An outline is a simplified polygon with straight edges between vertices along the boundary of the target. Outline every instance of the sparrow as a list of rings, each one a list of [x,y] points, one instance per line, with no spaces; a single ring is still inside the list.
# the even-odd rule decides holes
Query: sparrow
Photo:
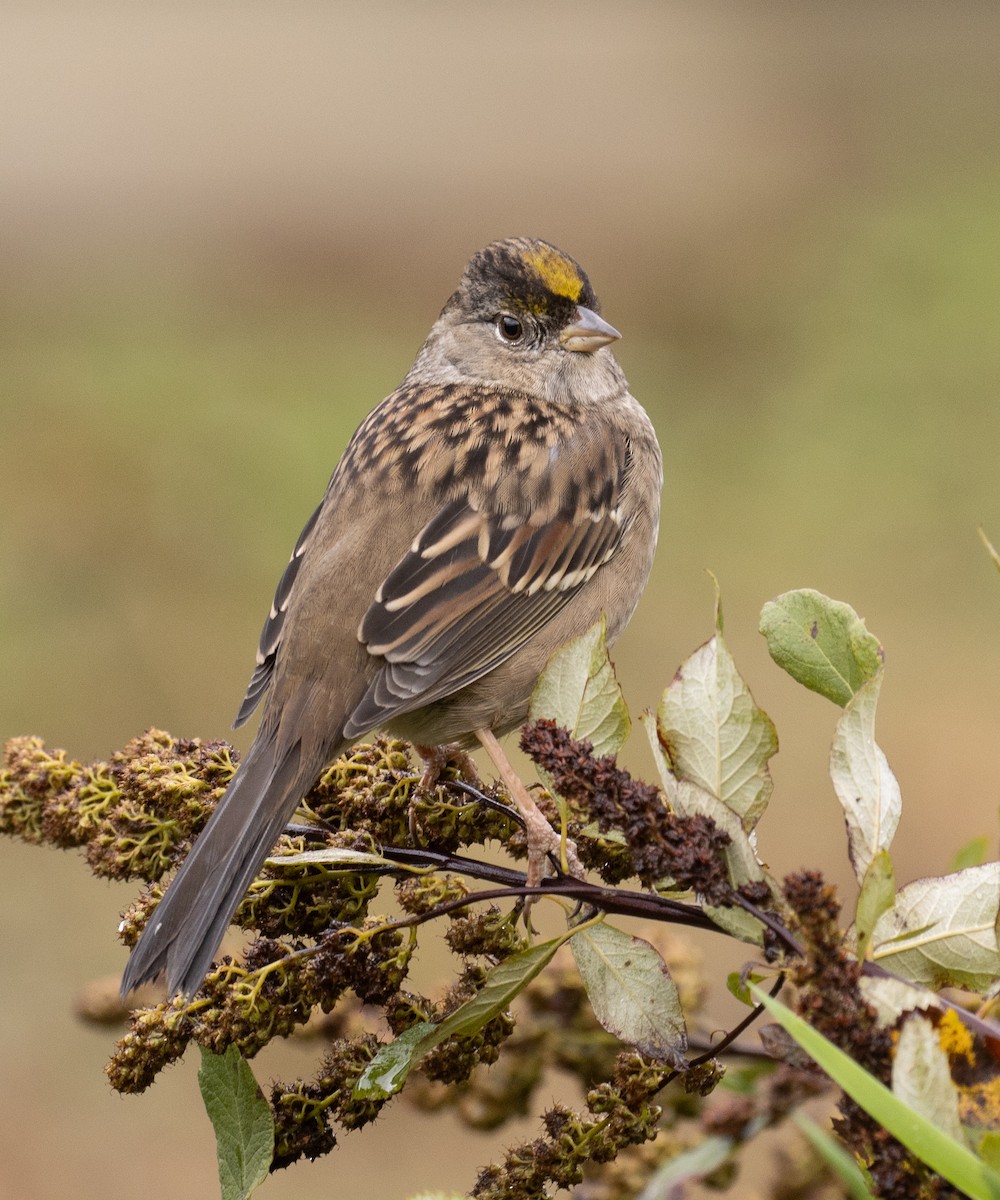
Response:
[[[319,504],[300,534],[265,621],[253,674],[234,724],[239,727],[262,705],[259,730],[242,764],[149,920],[123,973],[122,995],[163,974],[169,994],[192,995],[202,983],[235,910],[302,799],[328,763],[363,735],[380,729],[413,744],[432,764],[479,744],[489,753],[527,826],[530,882],[560,841],[508,761],[497,738],[525,721],[533,687],[553,652],[604,617],[609,645],[620,634],[635,608],[650,572],[658,531],[662,460],[654,430],[609,347],[621,336],[603,317],[587,276],[575,260],[542,239],[512,238],[491,243],[473,256],[400,386],[369,414],[351,438]],[[570,845],[570,870],[580,870]]]

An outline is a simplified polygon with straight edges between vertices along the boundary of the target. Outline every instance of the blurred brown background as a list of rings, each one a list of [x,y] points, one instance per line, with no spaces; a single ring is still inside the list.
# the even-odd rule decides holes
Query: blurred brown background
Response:
[[[894,851],[899,881],[947,869],[956,848],[982,833],[996,846],[999,580],[975,537],[978,523],[1000,540],[999,9],[993,4],[546,4],[125,4],[81,1],[8,6],[0,22],[0,462],[0,736],[34,732],[82,759],[105,756],[152,723],[182,735],[227,736],[275,581],[352,428],[401,377],[472,250],[496,237],[521,232],[550,239],[582,261],[623,338],[619,357],[659,429],[668,469],[656,576],[615,657],[634,713],[654,704],[682,658],[712,633],[711,567],[722,583],[728,643],[782,738],[772,808],[761,824],[761,849],[775,871],[820,865],[851,894],[841,822],[825,769],[836,711],[773,668],[755,626],[762,602],[786,588],[811,585],[854,604],[888,649],[879,737],[900,779],[906,808]],[[100,1074],[114,1034],[77,1023],[71,999],[87,979],[122,967],[114,926],[133,889],[95,882],[75,856],[0,843],[0,1193],[28,1198],[215,1196],[213,1139],[197,1095],[193,1056],[140,1099],[113,1095]],[[272,1179],[267,1197],[360,1196],[391,1200],[428,1185],[463,1187],[514,1133],[487,1140],[397,1106],[323,1162]],[[316,1050],[290,1047],[263,1061],[261,1075],[309,1072]],[[653,767],[638,735],[626,761],[647,775]],[[743,961],[725,946],[715,975]],[[721,1024],[732,1012],[720,998],[711,1014]]]

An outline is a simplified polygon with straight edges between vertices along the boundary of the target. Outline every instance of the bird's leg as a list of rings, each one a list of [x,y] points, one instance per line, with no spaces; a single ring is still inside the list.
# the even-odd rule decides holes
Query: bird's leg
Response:
[[[541,880],[547,856],[553,853],[560,862],[564,861],[570,873],[577,878],[583,878],[585,872],[572,841],[561,837],[552,827],[537,806],[527,788],[510,763],[499,742],[491,730],[483,728],[475,731],[476,736],[494,763],[509,794],[524,821],[528,847],[527,884],[536,887]]]

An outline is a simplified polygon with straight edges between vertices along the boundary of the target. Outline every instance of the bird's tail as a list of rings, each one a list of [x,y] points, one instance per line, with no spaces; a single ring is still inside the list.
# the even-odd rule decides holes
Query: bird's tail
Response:
[[[277,736],[262,730],[155,911],[132,953],[123,976],[121,991],[123,997],[142,983],[165,973],[168,994],[192,995],[202,983],[233,914],[304,793],[313,783],[326,762],[305,761],[300,741],[279,749]]]

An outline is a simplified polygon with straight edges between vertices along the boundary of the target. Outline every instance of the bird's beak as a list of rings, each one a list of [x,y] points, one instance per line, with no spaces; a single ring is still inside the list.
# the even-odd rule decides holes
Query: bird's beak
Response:
[[[621,334],[592,310],[578,305],[573,322],[561,331],[559,339],[564,350],[590,353],[620,338]]]

